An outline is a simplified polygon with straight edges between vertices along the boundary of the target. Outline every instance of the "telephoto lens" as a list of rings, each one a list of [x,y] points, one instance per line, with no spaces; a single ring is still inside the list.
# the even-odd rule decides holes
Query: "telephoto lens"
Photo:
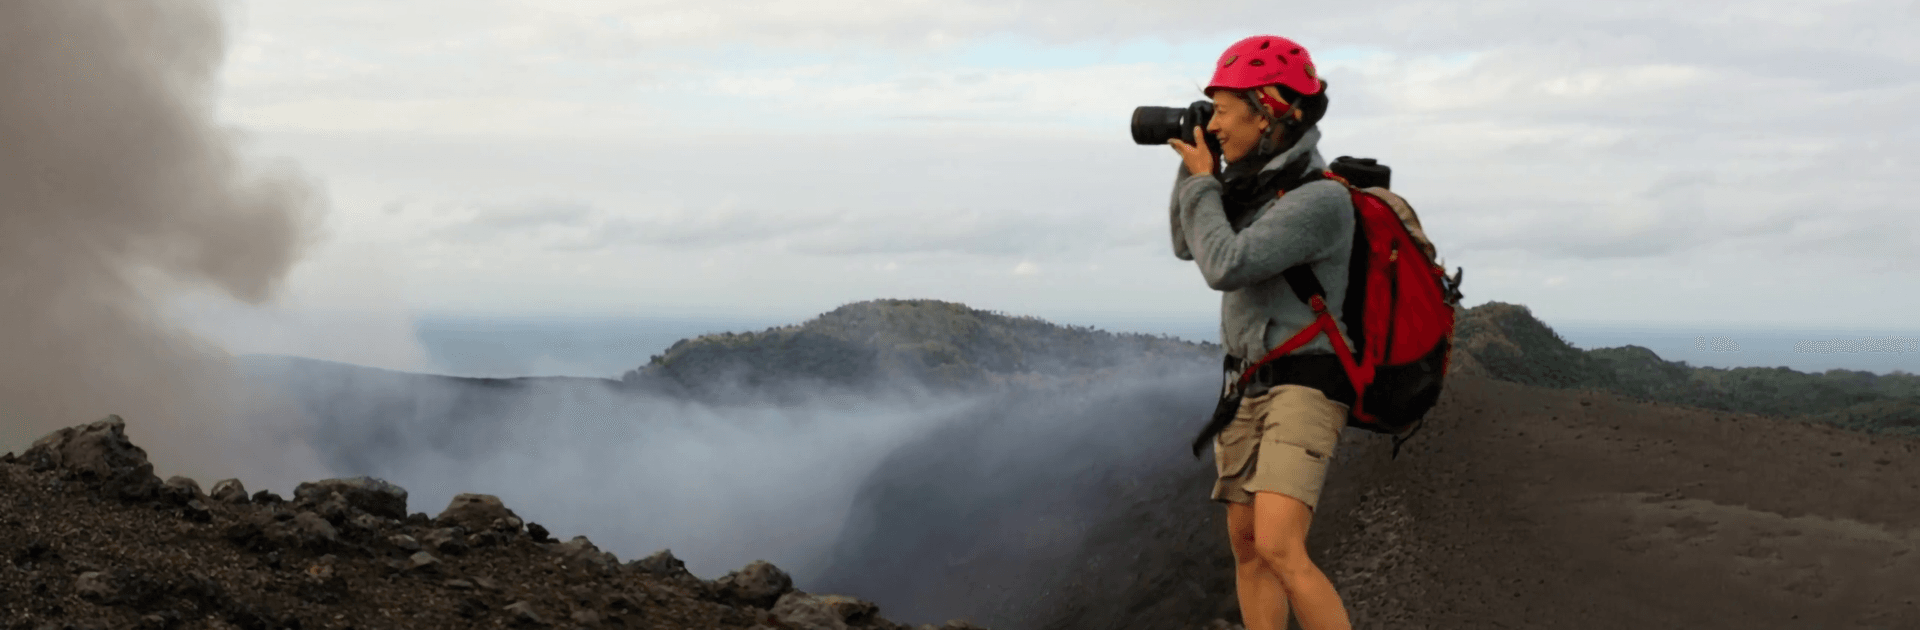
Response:
[[[1169,144],[1171,139],[1178,138],[1189,144],[1194,144],[1193,129],[1197,126],[1203,128],[1209,123],[1214,110],[1212,101],[1197,101],[1184,108],[1152,106],[1137,107],[1133,113],[1131,128],[1133,139],[1137,144],[1144,145]],[[1209,145],[1218,142],[1209,137]]]

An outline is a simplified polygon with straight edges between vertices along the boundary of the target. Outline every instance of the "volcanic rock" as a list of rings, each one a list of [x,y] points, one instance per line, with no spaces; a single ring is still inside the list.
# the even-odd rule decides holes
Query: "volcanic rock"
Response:
[[[425,548],[448,555],[462,555],[468,548],[464,538],[464,528],[458,527],[448,527],[432,530],[423,535],[421,542]]]
[[[126,437],[124,420],[119,415],[110,415],[103,419],[86,425],[60,429],[36,441],[20,458],[35,472],[58,469],[79,476],[100,480],[99,490],[105,495],[128,500],[150,499],[160,487],[159,479],[154,476],[144,450],[132,444]]]
[[[581,537],[565,543],[535,544],[492,527],[471,534],[460,524],[446,528],[464,541],[493,540],[455,560],[410,538],[434,531],[425,514],[404,524],[363,510],[337,483],[318,496],[310,489],[298,504],[189,498],[187,506],[102,500],[88,492],[107,482],[96,473],[65,469],[67,438],[45,444],[34,456],[47,464],[37,473],[28,465],[0,466],[0,628],[358,628],[417,628],[424,630],[525,626],[746,630],[756,622],[776,620],[768,611],[723,602],[707,582],[693,577],[665,551],[628,567],[655,566],[659,573],[642,570],[608,571],[617,560]],[[155,506],[187,515],[202,513],[226,522],[218,529],[180,522],[155,524]],[[349,507],[344,529],[328,521],[317,510],[338,494]],[[124,441],[95,452],[135,453]],[[66,438],[89,436],[88,425],[65,431]],[[102,425],[91,436],[112,438],[115,429]],[[236,483],[220,497],[245,496]],[[881,620],[871,627],[902,630]],[[114,464],[123,470],[139,468],[124,461]],[[175,493],[189,487],[176,480]],[[161,480],[149,477],[156,493]]]
[[[216,482],[209,493],[210,497],[215,501],[232,504],[243,504],[248,502],[248,494],[242,482],[238,479],[231,478]]]
[[[193,522],[202,523],[207,523],[212,521],[213,515],[212,511],[199,499],[190,500],[182,508],[182,516]]]
[[[665,578],[693,578],[690,572],[686,570],[683,562],[674,556],[670,550],[663,549],[645,558],[632,561],[627,564],[627,568]]]
[[[544,619],[534,611],[531,604],[525,601],[518,601],[506,606],[503,610],[513,616],[515,622],[520,624],[535,625],[546,625]]]
[[[312,507],[312,511],[336,526],[344,526],[352,515],[356,513],[354,507],[350,505],[341,493],[334,492],[326,495],[325,499]]]
[[[449,505],[435,520],[444,525],[462,525],[470,532],[482,532],[491,529],[499,529],[516,532],[520,529],[522,520],[502,503],[496,496],[484,494],[459,494],[453,498]]]
[[[323,547],[338,541],[338,531],[334,526],[319,516],[311,512],[299,512],[287,521],[277,523],[268,529],[268,537],[289,545],[312,548]]]
[[[441,561],[436,557],[425,551],[421,551],[413,553],[409,558],[409,569],[417,571],[437,571]]]
[[[388,538],[388,543],[403,551],[412,552],[421,550],[421,546],[419,542],[411,536],[404,534],[394,534]]]
[[[295,490],[295,501],[304,504],[319,504],[327,500],[334,493],[339,493],[346,504],[355,509],[384,518],[403,519],[407,517],[406,507],[407,491],[396,485],[377,478],[361,476],[300,483]]]
[[[161,487],[161,495],[168,501],[178,505],[183,505],[191,501],[207,499],[207,495],[203,493],[198,483],[189,477],[179,476],[174,476],[167,479]]]
[[[786,572],[765,561],[761,560],[749,564],[744,568],[730,573],[715,582],[715,587],[723,598],[759,608],[771,608],[786,594],[794,590],[792,579]]]
[[[568,561],[586,563],[609,572],[619,567],[617,559],[614,554],[600,550],[596,547],[584,536],[576,536],[570,541],[558,544],[553,547],[552,551]]]
[[[111,598],[113,590],[108,582],[108,578],[98,571],[90,571],[81,574],[75,581],[74,590],[81,598],[96,601],[103,601]]]
[[[873,603],[842,595],[814,595],[795,590],[782,595],[771,611],[784,625],[802,630],[846,630],[850,628],[866,626],[874,621],[879,608]]]

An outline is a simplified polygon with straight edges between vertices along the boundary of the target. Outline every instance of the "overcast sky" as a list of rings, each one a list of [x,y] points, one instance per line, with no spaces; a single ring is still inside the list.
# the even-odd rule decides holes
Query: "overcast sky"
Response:
[[[1920,1],[1570,2],[1352,2],[1294,14],[1278,2],[731,1],[723,3],[520,0],[235,1],[217,116],[246,136],[250,154],[295,162],[328,196],[325,242],[294,271],[281,304],[251,317],[209,301],[185,310],[209,321],[303,321],[307,334],[403,339],[417,313],[496,315],[749,315],[800,320],[848,302],[878,298],[933,298],[1078,324],[1147,317],[1215,321],[1220,303],[1192,264],[1172,257],[1165,210],[1177,158],[1170,148],[1132,145],[1126,126],[1133,107],[1195,101],[1221,49],[1248,34],[1282,34],[1308,45],[1330,86],[1322,154],[1373,156],[1394,167],[1394,187],[1417,207],[1448,268],[1465,267],[1467,305],[1494,300],[1525,304],[1548,323],[1637,322],[1691,325],[1913,328],[1920,310],[1920,186],[1908,171],[1920,156]]]

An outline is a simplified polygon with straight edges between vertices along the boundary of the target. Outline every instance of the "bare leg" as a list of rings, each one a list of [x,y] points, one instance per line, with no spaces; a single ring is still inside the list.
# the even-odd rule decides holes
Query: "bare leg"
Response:
[[[1227,503],[1227,516],[1231,545],[1236,561],[1236,585],[1239,604],[1246,630],[1286,630],[1289,606],[1279,575],[1270,570],[1266,562],[1256,551],[1254,529],[1254,505]]]
[[[1313,514],[1306,504],[1293,497],[1269,492],[1256,492],[1253,507],[1255,528],[1254,545],[1256,553],[1280,577],[1283,587],[1303,630],[1351,630],[1351,624],[1342,602],[1331,583],[1309,557],[1304,543]]]

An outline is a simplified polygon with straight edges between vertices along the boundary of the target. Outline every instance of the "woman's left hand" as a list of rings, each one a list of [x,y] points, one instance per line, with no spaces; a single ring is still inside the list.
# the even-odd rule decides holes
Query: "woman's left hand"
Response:
[[[1178,138],[1169,139],[1169,144],[1180,154],[1189,172],[1193,174],[1211,174],[1215,167],[1215,159],[1211,152],[1203,141],[1195,145],[1190,145]],[[1194,135],[1195,139],[1204,139],[1204,130],[1196,125]]]

